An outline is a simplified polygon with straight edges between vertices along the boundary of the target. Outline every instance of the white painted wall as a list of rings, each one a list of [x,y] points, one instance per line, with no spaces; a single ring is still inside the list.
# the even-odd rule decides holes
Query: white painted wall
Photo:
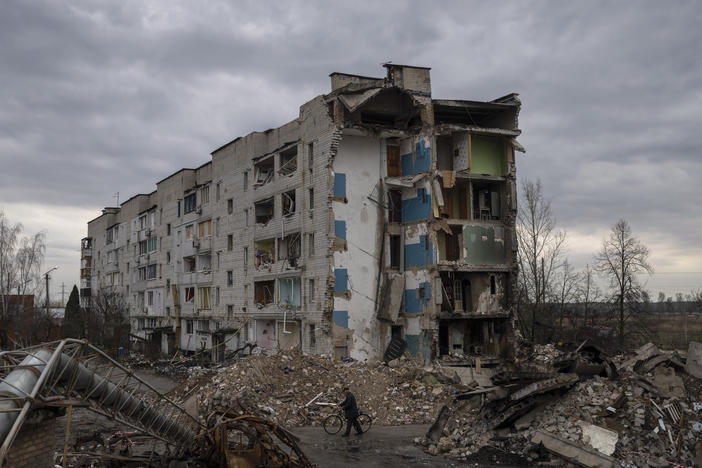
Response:
[[[385,159],[385,144],[383,140],[367,137],[344,136],[333,164],[334,173],[346,173],[346,195],[348,203],[333,201],[334,219],[346,221],[347,251],[334,253],[333,264],[335,268],[347,268],[351,298],[334,297],[334,310],[349,310],[349,328],[353,330],[353,346],[349,351],[352,358],[360,360],[382,356],[381,342],[378,324],[374,317],[374,302],[378,270],[378,257],[380,253],[380,244],[379,240],[382,236],[382,217],[378,205],[367,199],[373,192],[381,176],[381,169]]]

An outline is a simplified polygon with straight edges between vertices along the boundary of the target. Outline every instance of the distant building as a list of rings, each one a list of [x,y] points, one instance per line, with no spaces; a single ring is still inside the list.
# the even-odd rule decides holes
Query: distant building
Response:
[[[512,300],[517,271],[515,151],[524,151],[517,141],[520,101],[515,93],[488,102],[432,99],[429,68],[387,64],[384,79],[331,73],[331,92],[301,105],[299,117],[281,127],[239,137],[215,150],[208,162],[194,169],[184,168],[156,183],[156,191],[134,196],[117,207],[106,207],[101,215],[88,223],[88,236],[82,240],[81,299],[86,306],[101,288],[118,291],[128,300],[132,335],[169,353],[178,349],[190,352],[221,345],[213,357],[252,341],[262,348],[300,348],[305,351],[359,359],[390,357],[404,349],[427,360],[454,354],[488,363],[508,352],[512,331]]]

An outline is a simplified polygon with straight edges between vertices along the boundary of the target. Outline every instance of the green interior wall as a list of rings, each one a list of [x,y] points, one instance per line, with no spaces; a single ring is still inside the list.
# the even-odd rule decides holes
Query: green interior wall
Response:
[[[502,175],[506,175],[506,155],[504,142],[501,138],[484,136],[471,135],[471,165],[470,172],[479,174]]]
[[[495,239],[495,228],[491,226],[464,226],[463,231],[463,244],[465,251],[465,262],[469,264],[478,265],[493,265],[506,263],[505,246],[504,239],[498,240]]]

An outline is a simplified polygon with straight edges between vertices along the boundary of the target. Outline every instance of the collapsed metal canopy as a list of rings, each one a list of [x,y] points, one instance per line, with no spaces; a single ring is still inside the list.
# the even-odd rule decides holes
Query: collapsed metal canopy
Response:
[[[134,428],[179,448],[189,447],[195,434],[193,429],[204,426],[172,401],[99,349],[82,340],[71,339],[59,341],[19,350],[0,352],[0,378],[0,450],[0,467],[4,464],[8,452],[21,427],[32,410],[41,407],[66,407],[77,399],[91,410]]]

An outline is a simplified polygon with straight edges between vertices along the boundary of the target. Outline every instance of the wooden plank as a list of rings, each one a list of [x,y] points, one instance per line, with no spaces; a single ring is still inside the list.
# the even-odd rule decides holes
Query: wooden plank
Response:
[[[393,145],[387,145],[387,177],[397,177],[401,176],[401,166],[400,147]]]

